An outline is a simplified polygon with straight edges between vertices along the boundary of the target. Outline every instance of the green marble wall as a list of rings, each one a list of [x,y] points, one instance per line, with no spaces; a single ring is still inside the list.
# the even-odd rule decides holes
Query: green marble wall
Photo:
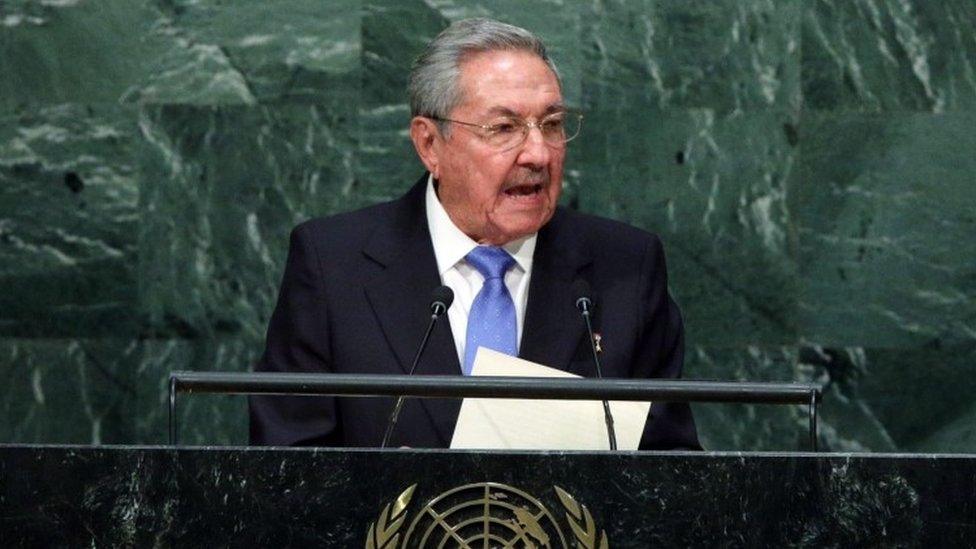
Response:
[[[659,232],[667,245],[673,288],[688,326],[687,376],[700,378],[816,381],[826,384],[822,443],[834,450],[975,452],[976,435],[976,105],[976,0],[711,0],[691,1],[235,0],[5,0],[0,5],[0,442],[157,443],[165,441],[165,377],[173,369],[245,370],[255,361],[276,293],[290,227],[301,220],[394,198],[421,172],[405,133],[409,116],[403,91],[408,65],[424,43],[452,20],[481,14],[532,28],[548,42],[565,81],[565,96],[586,111],[585,134],[571,145],[566,176],[566,204]],[[697,406],[704,444],[713,449],[792,449],[804,447],[805,410],[746,406]],[[234,397],[189,397],[181,411],[186,440],[201,443],[242,443],[246,438],[245,401]]]

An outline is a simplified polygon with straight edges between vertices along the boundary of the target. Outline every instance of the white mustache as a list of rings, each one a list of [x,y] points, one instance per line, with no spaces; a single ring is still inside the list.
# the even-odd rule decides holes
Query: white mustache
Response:
[[[537,172],[523,172],[518,174],[512,179],[506,182],[503,189],[506,190],[516,187],[526,185],[540,185],[545,186],[549,180],[549,174],[547,169],[544,169]]]

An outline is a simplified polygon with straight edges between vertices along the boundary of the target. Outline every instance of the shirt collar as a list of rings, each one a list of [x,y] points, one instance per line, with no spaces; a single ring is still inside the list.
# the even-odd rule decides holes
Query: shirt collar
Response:
[[[428,179],[426,195],[426,213],[439,273],[441,275],[451,269],[479,244],[461,231],[452,221],[436,195],[432,174]],[[530,271],[537,238],[537,232],[500,246],[515,259],[517,265],[526,273]]]

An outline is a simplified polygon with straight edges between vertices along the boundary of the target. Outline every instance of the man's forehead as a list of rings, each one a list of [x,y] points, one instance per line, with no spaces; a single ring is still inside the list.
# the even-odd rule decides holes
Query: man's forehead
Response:
[[[467,107],[489,115],[517,116],[544,115],[564,109],[559,81],[549,65],[541,58],[531,52],[502,50],[478,53],[461,63],[461,81],[464,98],[461,107]]]

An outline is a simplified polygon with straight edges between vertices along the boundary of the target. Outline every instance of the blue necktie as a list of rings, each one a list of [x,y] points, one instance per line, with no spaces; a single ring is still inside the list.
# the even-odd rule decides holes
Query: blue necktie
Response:
[[[516,312],[513,300],[504,282],[505,273],[516,262],[506,251],[499,247],[479,246],[466,255],[466,260],[485,277],[484,285],[474,299],[468,318],[465,352],[463,371],[464,375],[470,375],[478,347],[486,347],[515,357],[518,351],[517,346]]]

